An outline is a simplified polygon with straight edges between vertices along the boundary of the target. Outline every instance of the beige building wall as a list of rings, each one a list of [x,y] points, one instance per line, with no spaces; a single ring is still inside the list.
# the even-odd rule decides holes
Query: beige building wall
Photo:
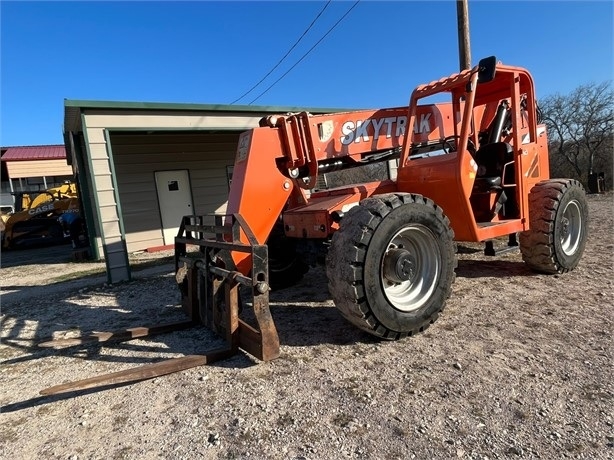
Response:
[[[131,252],[163,245],[162,226],[155,182],[155,172],[159,171],[184,169],[189,171],[195,214],[205,214],[225,211],[228,192],[227,167],[233,164],[238,137],[238,133],[216,133],[190,132],[169,134],[117,133],[110,136],[113,154],[117,184],[121,205],[128,249]]]
[[[22,178],[40,177],[63,176],[72,176],[73,172],[71,166],[67,164],[66,159],[62,158],[63,159],[43,160],[11,161],[6,161],[7,170],[9,177],[13,179]]]

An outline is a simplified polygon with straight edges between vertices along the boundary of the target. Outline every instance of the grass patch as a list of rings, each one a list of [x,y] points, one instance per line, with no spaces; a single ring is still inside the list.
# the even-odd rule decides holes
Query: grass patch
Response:
[[[174,264],[174,256],[168,256],[154,259],[148,259],[144,260],[140,259],[129,259],[129,262],[132,269],[136,271],[147,268],[157,266],[168,264]]]
[[[69,273],[58,276],[51,279],[49,284],[54,284],[73,280],[78,279],[100,275],[106,273],[106,267],[99,267],[90,269]]]

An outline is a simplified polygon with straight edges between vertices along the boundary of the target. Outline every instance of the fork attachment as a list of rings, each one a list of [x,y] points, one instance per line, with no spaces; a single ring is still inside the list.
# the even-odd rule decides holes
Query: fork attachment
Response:
[[[182,306],[189,317],[188,321],[169,325],[147,328],[135,328],[107,333],[97,333],[83,338],[46,341],[38,345],[44,347],[67,347],[111,340],[126,340],[181,329],[199,322],[207,326],[226,340],[225,347],[209,351],[202,355],[193,355],[166,360],[113,373],[89,378],[54,386],[41,391],[41,395],[51,395],[136,382],[215,362],[237,354],[239,347],[263,362],[279,357],[280,349],[278,334],[269,309],[268,256],[267,246],[258,244],[246,222],[238,215],[214,215],[215,225],[205,225],[204,221],[212,216],[187,216],[183,218],[178,235],[175,240],[175,258],[176,278],[182,293]],[[251,291],[251,302],[256,325],[252,326],[239,317],[241,302],[239,289],[242,285]],[[246,252],[251,260],[251,278],[235,270],[231,255],[231,251]],[[197,252],[187,252],[187,245],[199,247]],[[240,239],[243,234],[250,243],[244,244]]]
[[[229,347],[236,352],[240,348],[262,361],[268,361],[279,357],[280,349],[278,334],[269,309],[268,246],[259,244],[245,220],[238,214],[229,215],[189,216],[184,217],[177,237],[175,239],[175,259],[176,277],[182,293],[182,304],[186,312],[190,315],[192,320],[204,324],[226,340]],[[237,315],[242,309],[239,287],[246,287],[245,291],[249,290],[255,325],[251,325]],[[237,271],[231,256],[232,251],[246,253],[251,261],[251,278]],[[187,246],[198,246],[198,252],[188,252]],[[204,224],[212,219],[215,225]],[[248,243],[240,241],[243,234]]]

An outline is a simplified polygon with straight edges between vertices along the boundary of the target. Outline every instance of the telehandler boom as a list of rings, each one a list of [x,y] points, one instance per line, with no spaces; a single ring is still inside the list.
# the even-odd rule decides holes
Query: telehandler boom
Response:
[[[227,347],[205,355],[190,356],[44,390],[46,394],[144,379],[210,362],[235,353],[239,347],[261,360],[272,360],[280,355],[280,344],[268,303],[270,290],[295,284],[311,265],[326,264],[330,295],[343,316],[356,326],[383,339],[396,340],[422,331],[436,320],[451,292],[456,266],[456,242],[486,242],[486,253],[495,254],[493,239],[507,236],[510,249],[518,246],[528,267],[542,273],[564,273],[578,266],[587,238],[587,207],[584,190],[576,179],[550,179],[546,130],[539,122],[533,79],[526,69],[499,64],[490,56],[473,68],[414,89],[407,107],[357,111],[314,116],[306,112],[265,117],[258,127],[240,134],[226,215],[184,217],[175,244],[176,273],[182,296],[182,303],[192,323],[203,323],[227,339]],[[318,191],[322,174],[392,160],[399,168],[389,178]],[[109,337],[129,338],[169,328],[130,330]]]

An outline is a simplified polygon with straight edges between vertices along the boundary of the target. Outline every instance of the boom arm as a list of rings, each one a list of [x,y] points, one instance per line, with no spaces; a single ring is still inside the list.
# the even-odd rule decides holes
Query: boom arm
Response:
[[[291,115],[266,117],[261,123],[261,127],[252,129],[241,134],[234,167],[227,210],[229,214],[238,213],[245,219],[260,244],[264,243],[287,203],[291,208],[308,203],[308,196],[305,191],[315,188],[319,172],[335,165],[346,167],[360,164],[375,154],[389,152],[402,147],[408,119],[408,107],[386,109],[357,111],[313,116],[305,112]],[[452,121],[452,109],[450,104],[420,106],[417,110],[412,139],[415,144],[444,138],[445,128]],[[246,254],[233,254],[233,258],[239,270],[245,273],[249,265]]]

